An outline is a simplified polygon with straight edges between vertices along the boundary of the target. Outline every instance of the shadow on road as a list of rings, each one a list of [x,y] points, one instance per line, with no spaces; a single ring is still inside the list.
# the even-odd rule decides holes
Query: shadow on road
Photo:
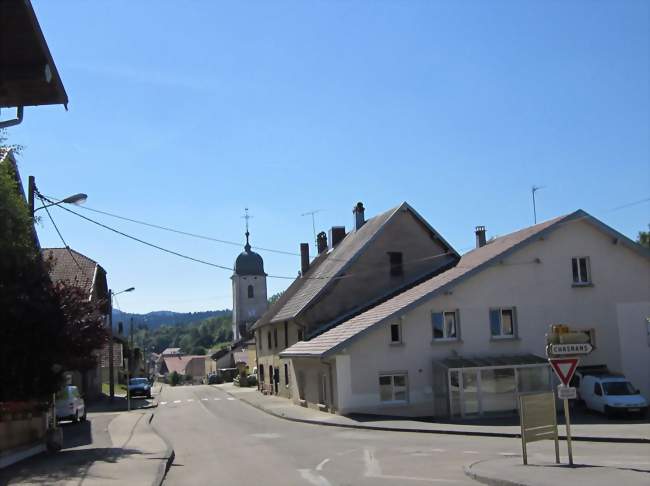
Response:
[[[103,395],[98,399],[87,403],[87,411],[91,413],[125,411],[127,410],[127,397],[115,396],[112,401],[107,395]],[[147,408],[151,407],[154,403],[154,399],[149,399],[141,397],[135,397],[131,399],[131,409],[133,410]]]
[[[80,482],[86,475],[91,465],[96,462],[105,462],[112,463],[117,462],[120,458],[136,454],[142,454],[139,450],[110,447],[108,448],[94,448],[70,450],[65,450],[52,454],[44,453],[16,464],[0,471],[0,485],[29,483],[30,484],[50,484],[60,481],[69,481]]]

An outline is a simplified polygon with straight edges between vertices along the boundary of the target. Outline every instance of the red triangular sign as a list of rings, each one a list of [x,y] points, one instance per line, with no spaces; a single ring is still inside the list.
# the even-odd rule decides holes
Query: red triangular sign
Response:
[[[576,370],[577,366],[579,362],[579,358],[561,358],[557,359],[549,359],[549,363],[562,383],[567,387]]]

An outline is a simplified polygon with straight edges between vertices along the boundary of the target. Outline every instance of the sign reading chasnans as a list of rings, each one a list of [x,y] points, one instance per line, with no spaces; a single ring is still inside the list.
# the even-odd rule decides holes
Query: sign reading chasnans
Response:
[[[556,355],[564,355],[585,354],[590,354],[593,350],[593,346],[589,343],[578,343],[576,344],[550,344],[550,350],[551,354]]]

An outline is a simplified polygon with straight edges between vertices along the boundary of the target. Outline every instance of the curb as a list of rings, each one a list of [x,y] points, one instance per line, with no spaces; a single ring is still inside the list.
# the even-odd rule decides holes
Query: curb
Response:
[[[152,422],[154,417],[154,413],[150,413],[149,416],[148,422],[151,428],[161,439],[165,444],[167,448],[165,455],[167,456],[165,462],[159,466],[158,471],[156,478],[152,481],[152,486],[161,486],[174,460],[175,456],[175,452],[172,446],[168,440],[156,429]]]
[[[344,424],[321,421],[317,420],[301,419],[275,413],[266,409],[261,406],[240,398],[226,390],[221,388],[228,395],[235,398],[244,403],[272,416],[294,422],[315,425],[370,430],[394,432],[427,433],[431,434],[452,435],[507,438],[521,438],[520,434],[501,432],[464,431],[443,429],[419,429],[392,427],[374,426],[369,426],[358,424]],[[629,443],[642,444],[650,444],[650,439],[640,438],[572,436],[572,441],[585,442]],[[558,436],[559,440],[566,440],[566,436]],[[518,484],[516,483],[498,483],[501,484]]]
[[[491,486],[527,486],[523,483],[521,483],[507,480],[491,478],[486,476],[478,475],[470,469],[475,465],[486,461],[478,461],[466,466],[464,466],[463,469],[464,474],[473,480]]]

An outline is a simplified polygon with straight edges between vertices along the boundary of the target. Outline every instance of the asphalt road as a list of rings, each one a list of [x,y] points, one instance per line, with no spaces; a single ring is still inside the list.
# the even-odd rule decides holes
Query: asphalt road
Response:
[[[478,484],[466,477],[462,469],[464,465],[480,460],[520,454],[520,440],[510,438],[491,438],[361,430],[296,423],[271,416],[233,398],[218,388],[205,386],[166,387],[161,394],[153,423],[157,431],[173,445],[176,455],[164,485],[313,485],[317,486],[340,485],[396,485],[439,484],[474,485]],[[648,461],[648,446],[617,444],[615,448],[608,444],[575,443],[574,455],[578,460],[582,454],[615,463],[617,459]],[[529,444],[529,457],[532,463],[536,453],[552,453],[553,446],[551,441]],[[566,456],[566,443],[560,443],[562,455]]]

